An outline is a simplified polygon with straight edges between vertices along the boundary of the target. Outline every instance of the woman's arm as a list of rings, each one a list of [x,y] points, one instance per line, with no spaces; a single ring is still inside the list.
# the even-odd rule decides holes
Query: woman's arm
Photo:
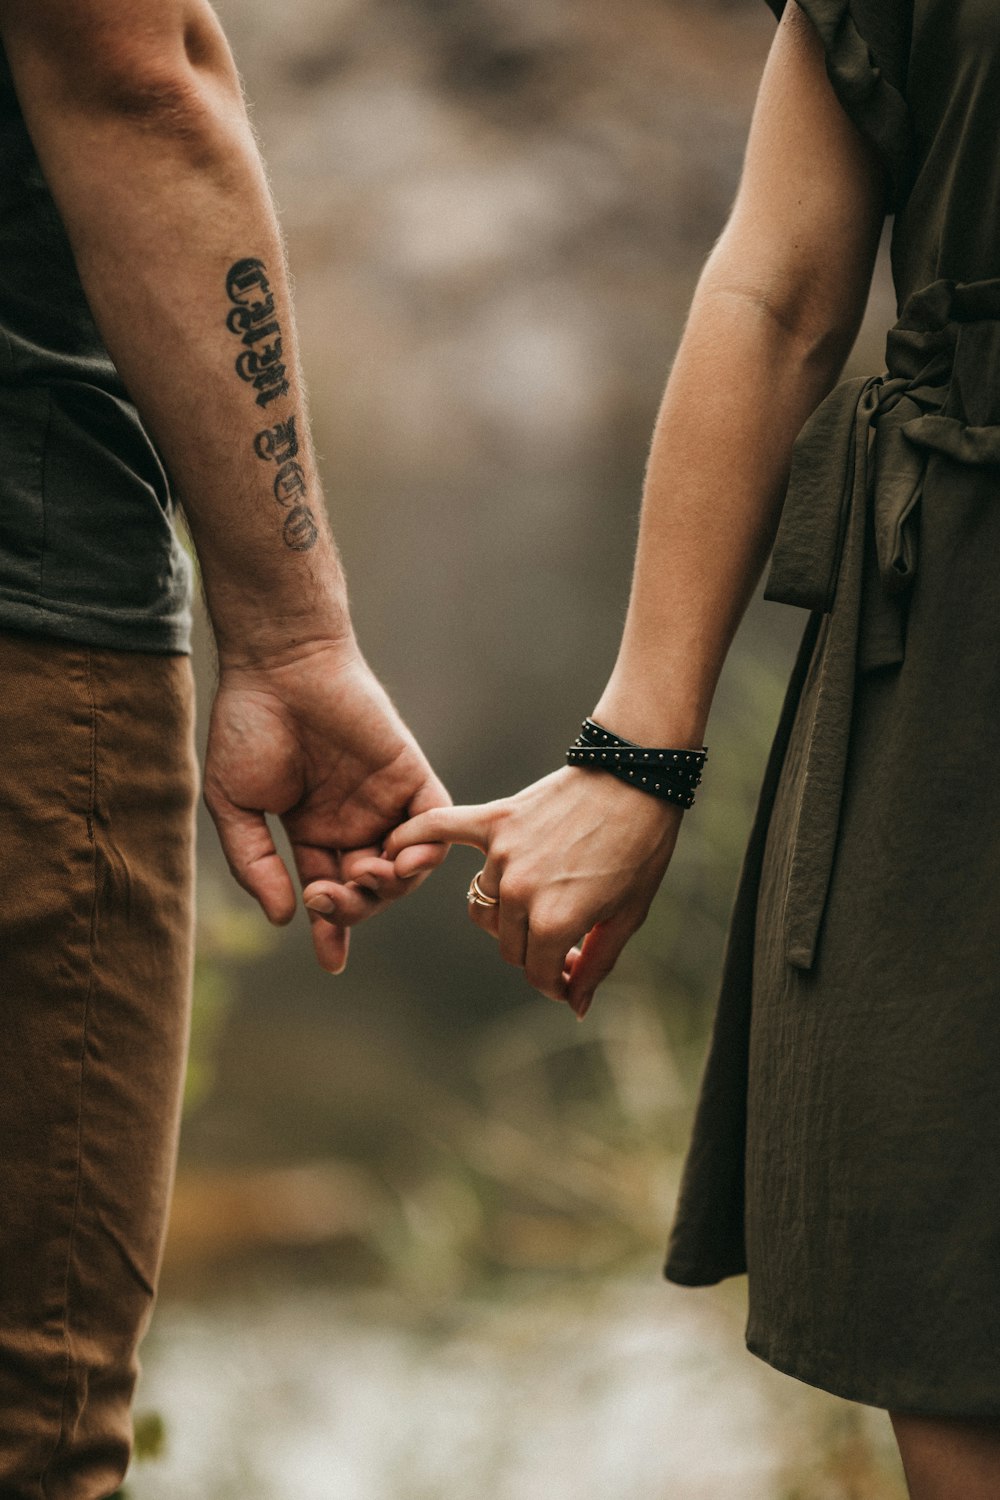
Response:
[[[753,115],[739,190],[728,222],[702,271],[657,421],[646,478],[631,600],[618,660],[593,715],[617,733],[643,744],[699,746],[723,661],[771,547],[786,484],[794,439],[808,416],[838,378],[863,315],[884,213],[886,185],[874,151],[845,114],[828,80],[820,39],[797,5],[788,5],[775,35]],[[498,908],[470,907],[474,920],[499,938],[503,958],[521,966],[535,988],[582,1011],[644,917],[670,859],[682,813],[606,775],[566,766],[513,797],[475,808],[444,809],[421,816],[389,837],[385,852],[398,858],[397,875],[420,865],[423,855],[406,847],[428,839],[473,843],[488,855],[480,884],[501,899]],[[586,932],[581,954],[571,946]]]
[[[777,28],[753,115],[740,185],[728,223],[703,268],[659,412],[648,464],[630,605],[618,659],[594,717],[644,744],[700,744],[724,658],[769,554],[787,481],[792,444],[807,417],[835,382],[855,339],[865,306],[884,213],[882,167],[832,92],[818,35],[798,5],[788,5]]]

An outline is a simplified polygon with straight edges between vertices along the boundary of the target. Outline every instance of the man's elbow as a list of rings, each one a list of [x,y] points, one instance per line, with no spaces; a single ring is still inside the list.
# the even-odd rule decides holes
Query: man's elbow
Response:
[[[20,13],[10,27],[1,26],[18,86],[43,91],[49,106],[91,116],[113,116],[181,137],[196,138],[211,130],[220,111],[243,108],[238,76],[227,43],[213,15],[200,5],[189,8],[165,2],[153,23],[143,26],[128,24],[127,6],[100,5],[91,0],[77,9],[38,1]]]
[[[76,106],[96,115],[111,114],[139,122],[164,125],[183,131],[192,128],[204,106],[203,84],[182,58],[151,52],[131,52],[124,48],[119,55],[103,57],[98,65],[89,70],[86,82],[71,77],[65,80],[65,94]]]

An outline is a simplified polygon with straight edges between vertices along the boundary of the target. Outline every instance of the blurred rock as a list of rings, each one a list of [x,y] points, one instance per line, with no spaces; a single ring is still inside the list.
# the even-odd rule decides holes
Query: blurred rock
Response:
[[[378,1237],[392,1204],[370,1171],[349,1162],[324,1161],[262,1171],[182,1170],[175,1186],[166,1257],[170,1288],[175,1289],[196,1272],[202,1274],[276,1250],[291,1251],[345,1239],[364,1246]]]

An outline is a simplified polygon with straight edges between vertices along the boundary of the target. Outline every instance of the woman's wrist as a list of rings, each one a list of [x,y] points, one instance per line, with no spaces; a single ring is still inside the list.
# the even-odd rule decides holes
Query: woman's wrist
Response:
[[[694,749],[703,746],[708,707],[676,701],[669,692],[652,693],[626,689],[612,683],[604,692],[592,712],[592,718],[615,734],[641,745],[675,746]]]

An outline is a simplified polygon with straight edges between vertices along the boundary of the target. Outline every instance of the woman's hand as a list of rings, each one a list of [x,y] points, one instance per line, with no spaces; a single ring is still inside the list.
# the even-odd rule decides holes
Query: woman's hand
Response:
[[[551,999],[567,1001],[582,1019],[597,985],[610,973],[628,939],[641,926],[671,857],[684,810],[628,786],[602,771],[565,767],[545,777],[514,796],[477,806],[433,808],[400,825],[385,839],[385,860],[372,862],[370,877],[408,877],[426,863],[426,849],[416,852],[417,847],[440,842],[469,844],[487,855],[478,881],[485,895],[498,897],[498,906],[468,905],[472,921],[498,939],[502,958],[524,970],[529,983]]]

